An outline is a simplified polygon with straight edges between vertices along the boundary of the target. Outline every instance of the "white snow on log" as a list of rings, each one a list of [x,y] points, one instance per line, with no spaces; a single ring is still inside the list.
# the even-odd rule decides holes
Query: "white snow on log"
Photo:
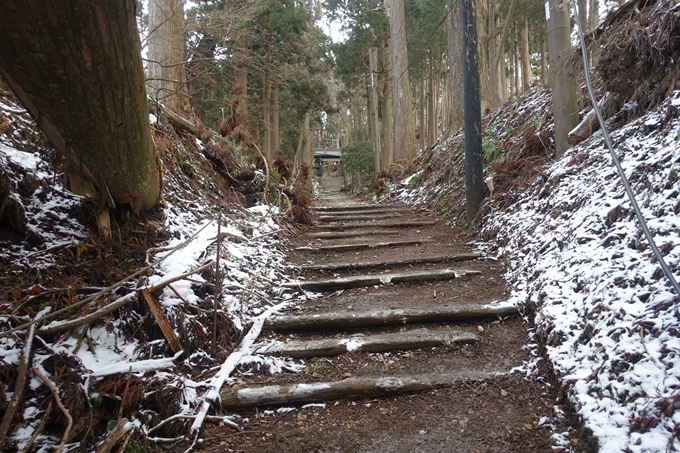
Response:
[[[123,362],[92,372],[92,377],[99,377],[106,376],[118,373],[125,373],[129,372],[131,367],[133,373],[137,373],[161,369],[171,368],[175,366],[173,362],[184,352],[180,351],[174,355],[175,356],[159,359],[152,359],[133,362]]]

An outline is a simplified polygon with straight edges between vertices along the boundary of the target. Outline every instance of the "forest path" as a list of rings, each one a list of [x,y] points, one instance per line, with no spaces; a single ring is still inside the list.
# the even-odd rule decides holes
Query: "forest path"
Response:
[[[305,372],[242,376],[240,382],[222,394],[224,410],[252,420],[241,433],[212,427],[201,451],[284,452],[551,452],[550,437],[555,428],[561,433],[563,426],[551,426],[555,399],[546,386],[513,370],[532,358],[526,349],[527,328],[514,309],[502,303],[507,295],[501,262],[485,258],[457,239],[447,222],[402,205],[378,205],[350,198],[340,192],[341,178],[322,178],[322,190],[315,200],[318,224],[314,233],[298,237],[289,258],[302,283],[336,282],[332,288],[312,286],[315,291],[324,291],[319,297],[306,299],[295,310],[269,320],[263,338],[278,340],[266,353],[304,359]],[[357,233],[336,238],[312,237],[319,232]]]

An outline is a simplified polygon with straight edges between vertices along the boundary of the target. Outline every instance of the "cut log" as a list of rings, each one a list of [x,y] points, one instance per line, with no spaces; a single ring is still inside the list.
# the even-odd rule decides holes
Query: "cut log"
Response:
[[[318,222],[327,222],[358,221],[366,221],[390,219],[402,217],[409,213],[372,213],[370,214],[360,214],[326,215],[322,215],[318,217]]]
[[[436,221],[384,221],[382,222],[347,223],[323,225],[318,228],[322,230],[341,230],[363,228],[407,228],[429,226],[436,224]]]
[[[150,309],[163,334],[168,342],[172,351],[177,353],[183,350],[182,346],[168,319],[159,303],[147,289],[143,289],[141,292],[143,297]]]
[[[472,275],[480,275],[481,271],[467,270],[439,269],[434,270],[418,271],[413,271],[398,273],[358,276],[342,278],[308,281],[299,281],[283,284],[283,286],[291,288],[301,288],[305,290],[318,291],[330,291],[350,288],[371,286],[383,284],[419,281],[447,280]]]
[[[304,383],[287,386],[274,385],[256,388],[246,388],[231,392],[221,393],[223,410],[258,406],[266,406],[296,404],[304,404],[345,399],[357,399],[382,397],[393,395],[419,392],[448,387],[460,382],[473,381],[481,381],[494,378],[505,373],[497,372],[469,371],[460,371],[455,373],[437,374],[427,374],[398,377],[363,377],[351,378],[340,381],[324,382],[309,384]]]
[[[192,133],[192,134],[196,134],[198,129],[197,125],[191,121],[187,119],[176,113],[162,104],[158,104],[159,107],[163,115],[167,117],[168,121],[172,123],[175,127],[180,127]]]
[[[342,211],[361,210],[361,211],[377,209],[410,210],[412,209],[408,207],[403,205],[388,205],[366,204],[349,204],[351,205],[328,206],[314,206],[312,210],[319,211],[323,211],[327,212],[332,211]],[[338,199],[334,197],[328,199]]]
[[[369,243],[347,244],[343,244],[327,246],[311,247],[313,246],[305,246],[296,248],[297,251],[307,251],[311,253],[317,253],[340,252],[353,251],[366,249],[390,247],[393,246],[403,246],[416,245],[424,243],[431,242],[430,238],[422,240],[411,240],[387,242]]]
[[[317,211],[317,215],[322,216],[349,216],[358,215],[381,214],[386,214],[401,215],[415,212],[414,210],[409,208],[398,209],[392,208],[375,208],[373,209],[352,210],[336,211]]]
[[[457,305],[428,309],[413,309],[379,310],[367,312],[342,312],[278,316],[269,319],[265,324],[268,329],[278,331],[338,329],[393,325],[401,325],[419,323],[437,323],[511,316],[517,314],[517,308],[510,306],[500,306]]]
[[[567,140],[570,145],[575,145],[587,139],[600,128],[599,122],[594,109],[592,109],[584,118],[568,135]],[[609,94],[607,93],[598,103],[599,109],[607,101]]]
[[[360,230],[358,231],[345,231],[321,232],[309,233],[307,236],[311,238],[326,239],[331,239],[351,237],[355,237],[371,235],[398,235],[399,233],[395,231],[391,230]]]
[[[321,265],[310,265],[294,266],[297,268],[306,271],[317,271],[321,272],[326,271],[348,270],[366,268],[371,268],[387,266],[396,266],[414,264],[453,262],[478,259],[482,254],[478,252],[471,253],[464,253],[445,255],[419,257],[415,258],[363,262],[351,263],[341,263]]]
[[[377,352],[426,348],[457,344],[470,344],[478,341],[478,337],[475,333],[465,332],[436,331],[429,329],[417,329],[412,331],[345,338],[340,339],[336,338],[320,340],[300,341],[289,341],[285,343],[277,343],[264,350],[258,352],[269,355],[277,355],[298,358],[329,357],[355,351],[368,352]]]

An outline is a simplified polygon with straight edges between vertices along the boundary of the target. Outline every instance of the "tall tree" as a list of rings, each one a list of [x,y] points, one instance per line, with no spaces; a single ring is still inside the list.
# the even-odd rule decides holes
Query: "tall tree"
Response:
[[[448,38],[449,78],[449,101],[450,107],[448,123],[450,133],[456,131],[462,127],[464,123],[463,80],[463,53],[462,44],[463,40],[462,19],[462,13],[459,0],[448,0],[448,6],[449,12],[447,20]]]
[[[390,22],[391,58],[393,77],[394,127],[394,146],[395,160],[412,159],[415,155],[415,139],[411,87],[408,66],[409,62],[408,57],[404,9],[404,0],[390,0],[390,7],[389,16]]]
[[[149,0],[148,63],[149,78],[148,83],[151,93],[157,100],[178,113],[189,114],[191,110],[186,75],[187,56],[184,32],[185,31],[184,0]]]
[[[136,212],[150,208],[159,200],[161,187],[160,173],[148,122],[148,109],[140,50],[140,43],[135,17],[136,1],[114,2],[99,0],[65,3],[59,0],[46,0],[38,3],[18,0],[4,0],[0,17],[0,73],[54,145],[65,156],[71,171],[94,184],[102,199],[101,206],[114,207],[118,204],[127,204]]]

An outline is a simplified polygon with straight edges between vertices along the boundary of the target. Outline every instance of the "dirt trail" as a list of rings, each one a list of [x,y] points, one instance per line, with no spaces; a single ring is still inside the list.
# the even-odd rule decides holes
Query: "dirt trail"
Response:
[[[550,389],[538,381],[525,379],[525,372],[510,372],[531,358],[526,349],[527,327],[514,311],[501,304],[508,293],[502,275],[502,263],[476,255],[469,245],[459,242],[446,222],[400,205],[380,206],[349,198],[339,192],[340,178],[323,178],[323,190],[315,199],[319,232],[352,232],[359,235],[334,238],[315,238],[310,234],[298,238],[290,257],[292,268],[306,282],[372,276],[383,277],[381,283],[327,291],[268,323],[264,337],[282,342],[268,352],[305,358],[305,372],[241,376],[239,383],[223,394],[225,408],[250,420],[241,433],[218,427],[209,428],[201,451],[297,452],[548,452],[552,432],[566,428],[553,420],[555,398]],[[393,275],[412,275],[412,281],[393,283]],[[429,281],[421,275],[428,271],[441,277]],[[332,323],[313,324],[320,319],[335,319]],[[361,267],[346,267],[345,263],[362,263]],[[469,315],[458,321],[460,311]],[[385,225],[398,219],[394,226]]]

